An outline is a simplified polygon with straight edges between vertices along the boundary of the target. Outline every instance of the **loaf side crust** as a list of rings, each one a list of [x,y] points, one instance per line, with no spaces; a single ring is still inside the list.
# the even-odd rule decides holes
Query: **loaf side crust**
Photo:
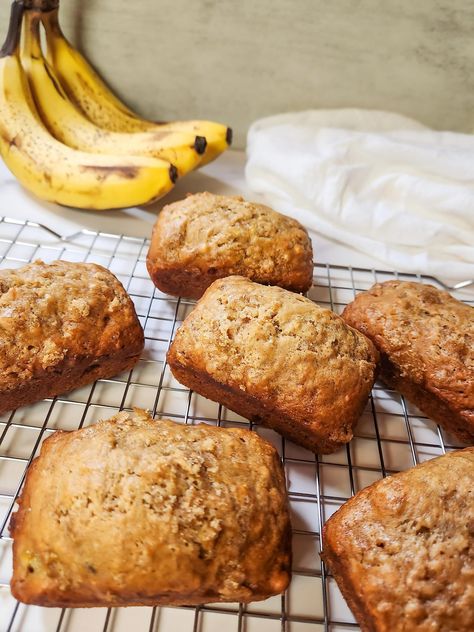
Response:
[[[260,283],[280,286],[295,292],[305,292],[312,286],[313,266],[313,256],[311,242],[307,232],[297,221],[281,214],[266,206],[245,201],[242,197],[220,196],[205,192],[192,195],[164,207],[154,225],[150,247],[147,257],[147,267],[154,284],[162,291],[169,294],[199,299],[210,284],[217,279],[233,275],[242,275]]]
[[[466,448],[423,463],[407,471],[377,482],[360,492],[341,507],[325,524],[323,532],[323,558],[337,582],[363,632],[430,632],[434,630],[449,630],[453,632],[467,632],[474,629],[474,521],[474,448]]]
[[[219,382],[211,377],[206,371],[182,365],[177,357],[170,351],[168,362],[175,378],[183,385],[211,400],[219,403],[223,403],[226,407],[254,423],[273,429],[286,438],[318,454],[329,454],[334,452],[348,441],[345,428],[339,431],[336,427],[330,433],[324,428],[320,430],[316,424],[310,422],[306,416],[297,417],[295,413],[286,413],[273,401],[265,398],[258,394],[243,392],[240,388]],[[355,409],[353,417],[346,421],[348,427],[352,428],[357,422],[365,406],[365,401],[361,399],[359,403],[359,408]]]
[[[397,390],[419,407],[421,411],[463,442],[470,444],[474,443],[474,309],[433,286],[413,282],[389,281],[373,286],[369,291],[361,293],[343,312],[344,320],[370,338],[381,353],[381,369],[380,376],[387,385]]]
[[[40,375],[1,393],[1,401],[0,414],[17,408],[79,388],[100,379],[106,379],[117,375],[124,371],[132,369],[140,358],[140,353],[131,356],[128,349],[122,352],[111,355],[77,357],[71,362],[62,362],[44,375]]]
[[[280,288],[263,286],[236,276],[216,281],[207,291],[177,332],[167,356],[170,367],[178,381],[246,417],[275,429],[285,436],[315,452],[327,453],[336,450],[352,438],[353,428],[364,408],[375,378],[378,354],[369,339],[347,326],[335,313],[318,306],[308,299]]]
[[[16,270],[0,270],[0,414],[47,397],[51,397],[101,378],[108,378],[134,366],[144,346],[144,335],[132,302],[121,284],[112,273],[98,265],[58,261],[48,264],[38,261]]]
[[[132,413],[121,412],[111,419],[74,432],[57,432],[43,443],[40,455],[29,468],[17,513],[12,515],[13,557],[12,594],[24,603],[55,607],[74,607],[150,605],[193,605],[213,602],[261,600],[284,591],[289,583],[291,570],[291,529],[283,468],[276,450],[255,433],[246,430],[217,428],[209,425],[187,426],[164,420],[153,421],[143,410]]]

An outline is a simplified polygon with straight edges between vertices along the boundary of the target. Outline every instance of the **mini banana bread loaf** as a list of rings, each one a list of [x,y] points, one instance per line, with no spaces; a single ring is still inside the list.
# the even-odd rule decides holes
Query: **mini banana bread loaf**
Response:
[[[289,511],[283,469],[276,450],[254,432],[238,429],[224,429],[207,425],[187,426],[164,420],[154,421],[144,411],[137,410],[132,414],[121,412],[111,419],[75,432],[56,432],[43,443],[40,455],[29,469],[18,512],[12,517],[14,571],[11,586],[13,595],[24,603],[63,607],[202,604],[207,602],[260,600],[285,590],[290,580],[291,552]]]
[[[380,377],[389,386],[397,390],[415,404],[424,413],[462,441],[470,444],[474,444],[474,309],[433,286],[414,282],[389,281],[374,285],[369,291],[361,293],[343,312],[344,320],[370,338],[381,353]]]
[[[340,508],[326,523],[323,533],[323,558],[334,576],[342,593],[364,632],[472,632],[474,628],[474,448],[466,448],[423,463],[407,471],[377,482],[360,492]]]
[[[176,379],[197,392],[230,408],[243,416],[271,427],[295,442],[316,452],[327,453],[334,451],[353,437],[353,428],[364,408],[375,378],[377,351],[366,337],[346,325],[341,318],[329,310],[321,308],[307,298],[280,288],[260,285],[242,277],[234,276],[214,282],[179,329],[168,353],[168,362]]]
[[[122,286],[112,273],[98,265],[58,261],[48,264],[38,261],[19,269],[0,270],[0,414],[44,398],[54,396],[98,379],[110,377],[132,367],[137,361],[144,345],[144,336],[132,302]]]
[[[232,275],[242,275],[260,283],[280,286],[296,292],[305,292],[311,287],[313,270],[311,241],[305,229],[295,220],[280,214],[266,206],[247,202],[241,197],[220,196],[205,192],[190,196],[163,208],[154,226],[147,262],[148,271],[155,285],[165,293],[199,299],[209,285],[216,279]]]

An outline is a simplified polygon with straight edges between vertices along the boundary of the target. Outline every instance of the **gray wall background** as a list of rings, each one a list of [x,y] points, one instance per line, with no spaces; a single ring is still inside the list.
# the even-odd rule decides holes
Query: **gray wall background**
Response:
[[[61,0],[62,24],[69,37],[81,49],[118,94],[131,106],[145,116],[159,119],[204,118],[222,121],[233,126],[236,133],[236,146],[244,146],[247,126],[258,117],[289,110],[351,106],[386,109],[412,116],[435,128],[474,131],[474,2],[466,0],[149,0]],[[0,7],[0,29],[6,30],[9,2],[2,0]]]

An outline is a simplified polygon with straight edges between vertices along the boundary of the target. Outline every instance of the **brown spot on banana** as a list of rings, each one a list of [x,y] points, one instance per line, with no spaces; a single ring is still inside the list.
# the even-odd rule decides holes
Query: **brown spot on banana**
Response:
[[[11,148],[12,146],[18,148],[16,149],[21,149],[22,143],[21,138],[18,133],[9,141],[9,147]]]
[[[126,179],[133,179],[138,176],[139,170],[137,167],[127,166],[119,167],[121,166],[111,166],[89,165],[82,165],[81,167],[82,171],[89,172],[93,172],[97,174],[99,180],[102,181],[106,180],[110,175],[118,175]]]
[[[77,83],[81,84],[81,88],[85,91],[86,91],[90,94],[93,95],[95,94],[93,88],[92,90],[88,82],[84,80],[84,79],[78,72],[74,73],[75,79]]]
[[[22,145],[21,140],[18,134],[16,134],[12,139],[8,134],[2,133],[1,136],[2,141],[10,148],[13,147],[17,147],[15,148],[20,149]]]
[[[233,132],[232,128],[228,127],[226,133],[226,141],[229,146],[232,144],[233,138]]]
[[[111,175],[118,175],[126,179],[133,179],[138,176],[139,170],[137,167],[127,166],[120,167],[116,166],[84,165],[81,166],[82,171],[89,172],[95,172],[101,182],[107,179]],[[169,171],[169,175],[170,179],[173,184],[178,180],[178,170],[174,165],[170,164]]]

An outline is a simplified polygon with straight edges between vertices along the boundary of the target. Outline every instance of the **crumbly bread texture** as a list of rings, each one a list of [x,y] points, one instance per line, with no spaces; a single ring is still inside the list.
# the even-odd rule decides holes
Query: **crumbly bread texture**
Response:
[[[344,309],[343,316],[345,321],[368,336],[379,350],[381,355],[380,376],[387,385],[397,390],[418,406],[420,410],[462,441],[471,445],[474,443],[474,308],[455,299],[447,293],[432,286],[413,282],[389,281],[373,286],[369,291],[359,294],[353,302]]]
[[[245,417],[273,428],[291,440],[315,452],[330,453],[352,438],[353,428],[364,408],[375,378],[377,351],[366,337],[346,325],[341,318],[329,310],[321,308],[307,298],[280,288],[260,285],[242,277],[233,276],[214,282],[179,329],[168,353],[168,362],[176,379],[204,396],[221,403]]]
[[[11,584],[13,595],[24,603],[64,607],[201,604],[208,602],[261,600],[285,590],[290,580],[291,556],[291,530],[283,469],[276,450],[254,432],[205,425],[187,426],[164,420],[153,420],[143,411],[137,410],[132,414],[121,412],[111,419],[75,432],[57,432],[43,443],[40,455],[29,468],[18,511],[12,521],[14,574]]]
[[[138,359],[144,345],[144,336],[132,302],[121,284],[112,273],[98,265],[57,261],[50,264],[37,261],[19,269],[0,270],[0,413],[70,390],[100,378],[109,377],[132,367]]]
[[[333,574],[347,602],[364,632],[473,632],[474,626],[474,448],[466,448],[426,462],[407,471],[379,481],[360,492],[330,518],[323,530],[324,549],[322,557]]]
[[[155,285],[165,293],[199,299],[210,284],[217,279],[232,275],[242,275],[260,283],[280,286],[296,292],[305,292],[311,287],[313,270],[311,241],[305,229],[295,220],[280,214],[266,206],[245,201],[242,197],[220,196],[205,192],[189,196],[185,199],[164,207],[155,224],[147,260],[148,271]]]

